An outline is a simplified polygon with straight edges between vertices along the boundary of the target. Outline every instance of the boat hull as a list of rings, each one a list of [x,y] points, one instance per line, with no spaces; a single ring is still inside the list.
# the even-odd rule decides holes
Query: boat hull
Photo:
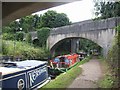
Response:
[[[11,89],[25,90],[37,88],[38,86],[42,84],[48,79],[48,75],[47,64],[43,64],[41,65],[40,65],[36,67],[32,68],[17,72],[9,74],[3,75],[2,76],[1,83],[2,81],[2,90]]]

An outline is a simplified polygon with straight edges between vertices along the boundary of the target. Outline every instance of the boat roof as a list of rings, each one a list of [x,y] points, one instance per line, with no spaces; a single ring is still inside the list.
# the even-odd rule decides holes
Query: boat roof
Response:
[[[27,60],[23,61],[18,61],[12,62],[10,61],[5,63],[8,64],[12,64],[14,65],[10,67],[6,67],[4,66],[0,67],[0,72],[2,72],[2,75],[6,74],[10,74],[11,73],[20,71],[28,69],[33,68],[40,65],[47,63],[46,61],[42,61],[32,60]],[[16,65],[16,66],[15,67],[15,65]]]
[[[46,61],[42,61],[34,60],[27,60],[23,61],[17,61],[12,63],[16,63],[17,66],[30,67],[35,67],[46,63]]]

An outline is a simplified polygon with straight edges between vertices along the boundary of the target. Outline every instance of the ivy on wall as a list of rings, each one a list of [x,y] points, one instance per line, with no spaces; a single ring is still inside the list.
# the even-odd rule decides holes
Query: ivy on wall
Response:
[[[42,47],[46,45],[46,42],[48,37],[50,33],[50,28],[44,27],[40,29],[37,31],[37,34],[39,42],[38,42],[40,47]]]

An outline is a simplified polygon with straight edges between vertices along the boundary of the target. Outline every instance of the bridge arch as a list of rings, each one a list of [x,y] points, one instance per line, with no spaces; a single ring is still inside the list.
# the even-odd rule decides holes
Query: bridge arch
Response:
[[[54,45],[51,49],[55,48],[59,45],[61,45],[59,44],[65,41],[65,40],[69,40],[76,39],[76,40],[81,39],[85,39],[90,41],[96,44],[102,48],[103,48],[101,45],[87,38],[79,37],[68,37],[70,38],[65,38],[60,40],[54,44]]]
[[[115,30],[109,29],[107,30],[99,31],[95,32],[91,31],[93,32],[89,32],[75,33],[71,33],[65,34],[53,35],[49,36],[48,41],[50,47],[48,48],[51,49],[52,49],[54,45],[56,45],[58,42],[67,38],[84,38],[92,41],[96,43],[103,48],[106,46],[106,47],[109,46],[115,34]]]
[[[96,36],[90,34],[84,33],[83,34],[79,34],[77,37],[75,34],[64,35],[60,35],[53,37],[49,37],[49,39],[52,38],[54,38],[55,42],[54,42],[52,46],[51,44],[50,50],[51,50],[57,46],[55,45],[59,45],[60,42],[67,39],[78,39],[83,38],[91,41],[97,44],[101,47],[103,48],[104,47],[103,43],[98,41],[96,38],[94,40],[94,36],[95,38]],[[99,36],[97,36],[97,37],[98,37]],[[58,38],[60,39],[57,39]]]
[[[65,38],[57,42],[55,45],[51,48],[51,50],[50,50],[52,52],[52,51],[58,54],[58,55],[62,53],[60,49],[57,48],[59,47],[59,44],[60,46],[65,45],[64,42],[69,42],[66,44],[67,45],[67,47],[60,47],[60,48],[63,48],[66,51],[67,50],[67,52],[66,53],[70,52],[69,53],[72,53],[72,52],[74,53],[74,52],[77,52],[79,50],[79,46],[81,43],[77,44],[78,43],[78,41],[81,41],[81,40],[85,39],[85,40],[88,40],[94,43],[94,44],[97,44],[99,48],[98,49],[99,51],[101,51],[103,47],[101,47],[101,46],[94,42],[95,42],[90,40],[90,39],[82,38],[82,37],[69,37],[69,38]],[[75,51],[74,50],[72,51],[72,48],[74,49],[75,48]],[[72,41],[74,41],[73,43]],[[58,51],[56,51],[58,49]],[[76,45],[74,46],[74,45]],[[76,47],[78,47],[76,48]],[[59,50],[60,50],[60,51]]]
[[[34,45],[39,45],[39,39],[37,38],[35,39],[33,39],[32,42]]]

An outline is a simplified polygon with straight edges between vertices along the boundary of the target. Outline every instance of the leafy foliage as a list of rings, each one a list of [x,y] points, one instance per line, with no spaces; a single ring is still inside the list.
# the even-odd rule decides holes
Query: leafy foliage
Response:
[[[63,26],[68,25],[72,22],[69,21],[69,19],[66,14],[62,13],[57,13],[56,11],[50,10],[48,11],[47,12],[43,14],[41,21],[41,23],[42,27],[46,27],[53,28]]]
[[[120,81],[119,77],[119,73],[117,72],[120,72],[120,68],[118,64],[119,62],[120,56],[119,58],[120,50],[120,26],[119,26],[116,28],[117,32],[117,33],[115,37],[115,41],[114,44],[110,50],[109,50],[107,58],[107,62],[108,62],[111,68],[111,70],[112,76],[109,76],[113,78],[113,80],[111,79],[108,78],[110,77],[106,77],[103,82],[104,82],[106,83],[102,83],[106,85],[107,82],[108,86],[112,85],[113,84],[115,88],[120,86],[120,82],[119,79]],[[116,17],[120,16],[120,1],[118,2],[102,2],[98,1],[100,2],[97,1],[95,5],[96,11],[96,15],[97,17],[100,16],[98,19],[104,19],[112,17]],[[113,81],[110,81],[111,80]]]
[[[46,42],[50,32],[50,28],[53,28],[67,25],[71,23],[69,20],[69,19],[66,14],[62,13],[58,13],[55,11],[48,11],[44,14],[39,16],[37,15],[31,15],[23,17],[18,20],[12,22],[7,26],[3,27],[3,32],[2,36],[4,40],[13,40],[22,41],[23,39],[24,33],[26,38],[25,42],[30,43],[32,46],[34,43],[34,47],[40,47],[44,48],[46,44]],[[32,37],[30,33],[32,31],[37,31],[38,35],[38,39],[40,40],[34,40],[36,41],[32,42]],[[7,51],[12,50],[10,49],[6,49],[6,43],[5,45],[4,50],[4,54],[14,55]],[[28,55],[24,57],[28,57],[29,56],[29,52],[28,51],[24,51],[25,53],[22,52],[21,53],[25,55],[25,54]],[[46,50],[42,52],[47,52],[48,50],[42,49],[44,50]],[[19,52],[21,51],[18,50],[18,53],[21,55]],[[21,30],[22,30],[22,32],[18,32]],[[30,52],[34,52],[32,51],[30,50]]]
[[[48,27],[44,28],[46,27],[39,29],[37,32],[38,37],[39,41],[39,46],[42,47],[46,45],[46,42],[48,37],[50,33],[50,28],[46,28]]]
[[[69,18],[68,18],[66,14],[62,13],[58,13],[55,11],[48,11],[42,15],[38,16],[39,15],[31,15],[23,17],[18,20],[12,22],[7,26],[3,27],[3,39],[8,40],[13,40],[17,39],[18,40],[22,40],[23,38],[23,33],[18,32],[21,30],[22,30],[22,32],[26,33],[26,39],[27,42],[32,43],[31,39],[30,41],[31,36],[28,34],[27,33],[29,33],[29,32],[38,30],[39,36],[38,34],[39,40],[39,44],[36,44],[36,42],[35,42],[35,46],[44,46],[46,43],[46,38],[48,37],[48,33],[49,29],[47,32],[47,28],[45,29],[44,27],[54,28],[57,27],[64,26],[70,24]],[[13,37],[17,36],[16,37],[16,38]]]
[[[119,78],[119,73],[117,72],[120,72],[119,60],[120,58],[119,53],[120,55],[120,31],[119,33],[120,29],[120,26],[118,26],[117,29],[117,33],[115,37],[115,41],[111,49],[109,50],[107,58],[107,62],[109,63],[111,70],[112,74],[112,78],[113,77],[115,81],[114,82],[114,87],[118,87],[120,85]]]
[[[3,33],[2,35],[2,39],[7,40],[15,40],[15,35],[10,33]]]
[[[2,28],[2,33],[14,33],[14,30],[8,26]]]
[[[18,41],[22,41],[24,37],[24,32],[17,32],[16,35],[16,40]]]
[[[97,17],[100,16],[99,18],[104,19],[114,17],[116,17],[120,16],[120,2],[108,2],[96,1],[95,4],[95,11],[96,9],[95,14]]]
[[[31,47],[28,43],[22,42],[7,41],[4,40],[2,43],[3,48],[2,46],[3,50],[3,55],[13,56],[16,57],[20,57],[24,59],[42,59],[46,57],[48,57],[49,53],[47,52],[49,51],[44,48],[36,48],[32,46]]]
[[[55,21],[55,26],[53,27],[58,27],[67,25],[71,24],[71,23],[68,18],[66,14],[62,13],[58,13],[56,16]]]
[[[119,47],[120,45],[120,26],[119,24],[116,28],[117,32],[117,33],[116,39],[117,37],[116,42],[117,43]]]
[[[30,33],[27,33],[26,36],[26,42],[31,43],[32,43],[32,37]]]
[[[22,30],[26,32],[26,33],[33,30],[34,28],[35,19],[33,15],[28,15],[30,16],[26,16],[22,18],[19,20],[20,26],[21,27],[24,29]]]

